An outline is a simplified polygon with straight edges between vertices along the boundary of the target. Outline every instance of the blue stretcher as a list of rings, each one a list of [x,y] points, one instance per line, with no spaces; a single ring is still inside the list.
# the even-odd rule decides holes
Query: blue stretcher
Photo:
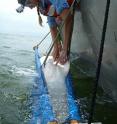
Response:
[[[35,51],[35,56],[36,70],[38,75],[35,81],[36,85],[37,86],[34,86],[31,97],[32,97],[33,102],[32,109],[32,116],[30,122],[30,124],[49,124],[47,123],[53,121],[57,121],[57,120],[54,114],[52,106],[50,97],[48,91],[47,85],[45,80],[44,73],[43,73],[40,61],[40,57],[38,48],[36,48]],[[66,83],[67,99],[68,109],[68,113],[69,117],[67,117],[66,122],[72,120],[80,120],[80,116],[79,107],[77,103],[75,101],[73,92],[72,83],[72,79],[70,73],[69,73],[66,78],[65,83]]]

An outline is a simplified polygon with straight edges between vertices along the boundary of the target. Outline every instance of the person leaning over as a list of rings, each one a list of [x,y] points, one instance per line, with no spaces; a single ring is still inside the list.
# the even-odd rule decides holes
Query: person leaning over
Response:
[[[40,17],[40,13],[46,16],[47,16],[47,21],[49,25],[52,38],[53,41],[55,41],[54,46],[52,53],[52,55],[54,59],[54,61],[57,61],[57,63],[64,64],[69,60],[70,48],[72,34],[74,18],[74,11],[70,11],[70,8],[73,3],[76,0],[17,0],[20,1],[20,2],[23,1],[22,4],[25,4],[25,6],[26,6],[32,9],[32,8],[37,7],[38,14]],[[57,35],[58,31],[59,28],[62,23],[63,21],[64,23],[62,35],[64,37],[55,39]],[[22,5],[22,9],[18,10],[16,10],[20,12],[23,11],[23,5]],[[60,42],[61,38],[62,40],[62,45]],[[41,25],[41,20],[40,23]]]

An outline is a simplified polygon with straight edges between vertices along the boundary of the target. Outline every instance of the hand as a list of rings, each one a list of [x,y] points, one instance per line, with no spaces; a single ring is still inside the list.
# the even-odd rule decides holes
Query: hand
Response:
[[[54,61],[57,61],[59,57],[60,52],[62,48],[61,43],[56,43],[54,47],[54,49],[52,55],[54,59]]]
[[[56,22],[59,26],[62,22],[62,18],[59,16],[57,16],[56,18]]]
[[[62,49],[57,60],[57,61],[56,65],[57,64],[59,63],[63,65],[68,61],[67,50]]]

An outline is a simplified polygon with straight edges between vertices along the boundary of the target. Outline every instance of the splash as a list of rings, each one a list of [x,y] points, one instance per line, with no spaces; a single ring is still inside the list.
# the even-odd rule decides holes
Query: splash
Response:
[[[66,94],[65,77],[66,77],[69,71],[70,65],[68,61],[65,65],[61,65],[59,64],[57,65],[55,64],[52,56],[49,56],[46,62],[46,64],[44,68],[43,66],[43,70],[47,84],[49,93],[50,95],[53,108],[55,114],[58,120],[61,122],[65,121],[66,117],[68,116],[67,105],[66,96],[67,98]],[[40,60],[43,65],[43,62],[45,58],[45,56],[40,59]]]

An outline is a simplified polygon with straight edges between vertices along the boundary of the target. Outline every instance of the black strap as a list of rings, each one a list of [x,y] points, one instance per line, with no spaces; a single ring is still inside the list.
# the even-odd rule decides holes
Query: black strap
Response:
[[[93,93],[91,105],[89,116],[88,124],[91,124],[93,118],[95,103],[96,105],[96,97],[98,84],[100,75],[101,64],[102,62],[103,52],[104,46],[105,38],[107,27],[108,18],[110,5],[110,0],[107,0],[106,8],[105,13],[104,23],[103,26],[102,35],[100,47],[99,55],[98,59],[98,63],[96,71],[96,76],[95,83],[93,89]]]

